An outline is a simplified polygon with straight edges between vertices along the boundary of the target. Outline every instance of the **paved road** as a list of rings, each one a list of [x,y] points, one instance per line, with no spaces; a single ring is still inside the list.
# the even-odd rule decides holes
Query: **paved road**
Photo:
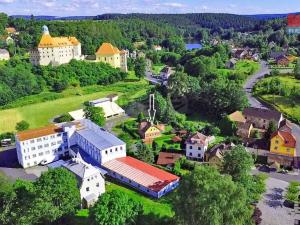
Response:
[[[244,88],[245,91],[248,98],[248,100],[251,106],[257,108],[266,108],[266,106],[265,106],[255,98],[252,95],[252,90],[256,82],[258,82],[259,79],[263,78],[265,74],[269,74],[270,72],[266,62],[265,61],[261,61],[261,67],[259,71],[248,79],[243,88]]]
[[[288,185],[287,182],[272,178],[268,178],[266,182],[266,186],[267,190],[264,194],[262,200],[258,203],[258,207],[262,212],[262,221],[261,225],[293,225],[295,216],[291,209],[285,206],[284,201],[284,194]]]
[[[161,85],[161,82],[163,82],[159,79],[157,79],[152,76],[154,74],[152,72],[148,71],[147,70],[145,79],[149,81],[153,84],[157,84]]]
[[[281,180],[286,182],[295,181],[299,181],[300,183],[300,179],[299,172],[295,172],[295,174],[284,174],[275,172],[271,172],[267,173],[267,172],[258,171],[257,169],[253,169],[252,172],[252,174],[256,174],[260,173],[267,174],[268,176],[268,177]]]

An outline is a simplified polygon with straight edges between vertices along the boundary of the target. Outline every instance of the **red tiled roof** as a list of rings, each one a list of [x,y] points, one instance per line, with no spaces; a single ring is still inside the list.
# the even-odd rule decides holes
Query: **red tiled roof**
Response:
[[[125,177],[135,182],[156,192],[158,192],[170,183],[175,181],[179,179],[179,177],[167,172],[157,168],[148,164],[131,157],[127,156],[128,157],[124,157],[109,161],[103,164],[104,167]]]
[[[158,157],[157,164],[158,165],[165,165],[174,164],[178,159],[182,157],[182,155],[177,153],[164,152],[160,152]]]
[[[271,138],[272,138],[278,135],[279,136],[285,141],[285,142],[284,146],[286,147],[295,148],[296,146],[296,139],[290,132],[282,131],[279,130],[274,133],[273,134]]]

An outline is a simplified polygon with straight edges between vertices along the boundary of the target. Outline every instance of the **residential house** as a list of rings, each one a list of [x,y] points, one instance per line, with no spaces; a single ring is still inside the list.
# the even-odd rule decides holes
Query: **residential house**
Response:
[[[162,80],[168,80],[170,76],[171,76],[174,71],[172,71],[171,67],[167,66],[163,68],[160,72],[160,76]]]
[[[33,65],[41,65],[46,66],[50,64],[54,66],[69,63],[73,59],[82,60],[81,47],[81,43],[74,37],[52,37],[49,32],[48,27],[44,25],[43,28],[43,34],[37,48],[30,51],[30,60]]]
[[[245,108],[243,111],[243,115],[245,118],[247,123],[249,123],[253,124],[253,127],[256,128],[260,129],[264,129],[264,130],[268,128],[271,121],[274,122],[275,126],[278,128],[280,123],[283,119],[283,117],[281,113],[277,111],[273,110],[257,108],[249,107],[250,108]]]
[[[182,155],[178,153],[168,152],[160,152],[158,157],[157,162],[156,164],[159,165],[164,166],[173,167],[176,161],[180,159],[182,156]]]
[[[18,35],[19,34],[14,27],[9,27],[5,28],[6,33],[11,36],[14,35]]]
[[[234,58],[241,59],[245,59],[248,53],[248,51],[244,49],[238,49],[236,50],[235,50],[234,54]]]
[[[164,125],[160,124],[161,125],[155,125],[150,122],[146,121],[142,121],[144,122],[139,123],[138,129],[138,133],[139,133],[141,137],[144,141],[146,143],[152,142],[153,140],[154,139],[161,136],[162,131],[164,131]]]
[[[80,191],[80,195],[82,203],[83,208],[88,208],[94,205],[97,200],[98,200],[99,196],[105,193],[105,182],[104,178],[99,169],[98,169],[90,164],[86,163],[81,157],[79,153],[78,153],[76,157],[75,157],[61,165],[67,169],[71,172],[74,173],[78,181],[78,186]]]
[[[223,143],[216,145],[212,148],[211,147],[210,151],[205,154],[206,158],[206,160],[209,164],[210,165],[214,166],[218,168],[219,168],[222,166],[224,154],[227,152],[225,151],[229,151],[235,146],[233,143],[225,144],[227,143]]]
[[[1,60],[5,60],[5,61],[10,59],[10,57],[9,52],[5,49],[0,49],[0,62]]]
[[[159,45],[154,45],[153,48],[155,51],[161,51],[162,49],[163,48]]]
[[[204,159],[204,155],[207,149],[209,144],[213,142],[215,138],[214,136],[207,136],[201,133],[197,132],[189,137],[186,141],[186,157],[189,159],[199,161],[203,161]]]
[[[237,62],[236,59],[233,58],[231,59],[227,62],[226,63],[225,67],[228,69],[234,69]]]
[[[244,116],[241,111],[236,111],[228,116],[229,120],[235,123],[236,123],[237,129],[237,135],[243,138],[249,138],[253,127],[252,123],[247,122]]]
[[[128,71],[127,66],[127,60],[128,52],[125,50],[121,50],[121,51],[110,43],[103,43],[99,48],[95,54],[96,56],[96,61],[103,62],[109,64],[113,67],[115,68],[119,68],[123,71],[126,72]]]
[[[284,166],[293,166],[294,159],[296,156],[296,139],[291,132],[285,129],[281,130],[280,129],[273,133],[271,137],[270,152],[268,156],[268,163],[271,163],[276,162]]]
[[[275,60],[277,65],[283,66],[287,66],[289,65],[289,61],[288,57],[284,55],[281,55],[277,57],[276,58]]]

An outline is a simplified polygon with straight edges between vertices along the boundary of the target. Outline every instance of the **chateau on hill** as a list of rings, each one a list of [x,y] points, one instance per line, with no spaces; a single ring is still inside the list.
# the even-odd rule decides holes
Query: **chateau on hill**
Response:
[[[43,34],[39,44],[37,48],[31,51],[30,52],[30,60],[33,65],[43,65],[45,66],[50,64],[54,66],[69,63],[73,59],[79,60],[82,58],[81,53],[81,43],[74,37],[52,37],[50,34],[47,26],[43,26]]]
[[[96,61],[107,63],[111,65],[112,67],[116,68],[120,68],[122,71],[127,72],[127,53],[125,50],[121,50],[121,51],[116,47],[115,47],[110,43],[103,43],[99,48],[96,53]]]

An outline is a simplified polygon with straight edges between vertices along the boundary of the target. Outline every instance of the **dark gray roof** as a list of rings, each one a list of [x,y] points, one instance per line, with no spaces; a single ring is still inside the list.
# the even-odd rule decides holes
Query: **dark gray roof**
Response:
[[[264,119],[270,120],[274,120],[279,122],[282,114],[280,112],[273,110],[257,108],[249,107],[250,108],[245,108],[243,112],[243,115],[247,117],[247,116],[251,116]]]

